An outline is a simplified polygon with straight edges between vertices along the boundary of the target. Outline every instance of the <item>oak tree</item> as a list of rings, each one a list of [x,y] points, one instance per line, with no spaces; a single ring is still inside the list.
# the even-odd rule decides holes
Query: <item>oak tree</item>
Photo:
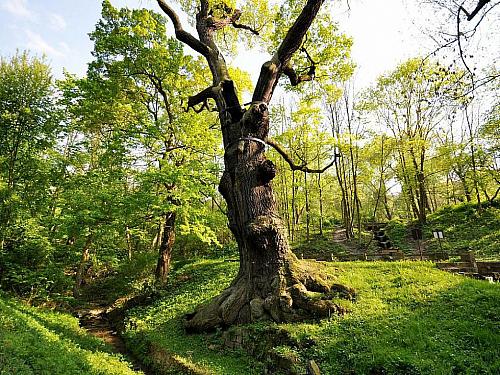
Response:
[[[219,115],[224,147],[224,171],[218,188],[227,203],[228,224],[238,244],[240,260],[239,272],[232,284],[219,295],[187,316],[185,324],[188,331],[204,331],[217,327],[268,319],[278,322],[299,320],[313,316],[321,317],[343,312],[343,308],[331,301],[334,293],[349,295],[353,291],[340,285],[332,287],[313,269],[305,268],[291,252],[282,221],[278,215],[271,182],[276,174],[275,165],[265,157],[265,146],[269,131],[269,104],[281,77],[288,77],[292,86],[312,80],[318,72],[316,61],[304,47],[306,35],[324,2],[320,0],[290,1],[277,10],[276,23],[272,21],[267,1],[245,2],[239,11],[233,1],[179,1],[181,6],[195,26],[197,37],[186,30],[177,11],[168,1],[158,0],[158,5],[172,21],[177,39],[189,46],[205,58],[213,78],[210,86],[189,98],[188,108],[210,108],[211,102],[215,102],[215,109]],[[250,102],[246,107],[242,105],[223,53],[224,37],[237,30],[252,35],[271,35],[272,57],[263,64]],[[292,168],[306,171],[309,167],[293,165]],[[268,32],[272,24],[277,26],[272,33]]]

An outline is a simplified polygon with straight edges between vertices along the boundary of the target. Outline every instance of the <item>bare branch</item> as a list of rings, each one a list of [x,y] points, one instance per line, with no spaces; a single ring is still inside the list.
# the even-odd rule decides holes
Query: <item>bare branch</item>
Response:
[[[463,7],[459,7],[463,10],[467,17],[467,20],[470,21],[474,18],[477,14],[490,0],[479,0],[477,5],[475,9],[470,13],[468,13]]]
[[[335,159],[331,162],[321,169],[313,169],[309,168],[306,164],[299,165],[295,164],[291,158],[283,148],[282,146],[272,139],[268,137],[266,139],[266,143],[275,149],[283,158],[289,165],[292,171],[298,170],[303,172],[310,173],[317,173],[321,174],[334,165]]]
[[[459,50],[459,54],[462,62],[466,68],[470,75],[473,81],[474,76],[471,70],[465,60],[461,41],[461,34],[462,36],[460,29],[460,12],[462,11],[467,14],[468,14],[466,10],[461,6],[460,7],[457,13],[457,42]],[[474,85],[474,80],[472,83],[473,87]]]
[[[175,11],[163,0],[157,0],[159,7],[165,12],[172,22],[174,27],[176,38],[180,41],[186,44],[199,53],[206,57],[211,53],[210,49],[207,45],[203,43],[188,32],[183,29],[179,18]]]

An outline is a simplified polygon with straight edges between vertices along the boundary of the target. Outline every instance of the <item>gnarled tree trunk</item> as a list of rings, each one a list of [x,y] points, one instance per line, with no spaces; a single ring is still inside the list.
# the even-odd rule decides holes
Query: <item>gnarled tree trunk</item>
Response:
[[[289,76],[293,85],[305,80],[310,80],[311,76],[298,76],[293,70],[290,63],[291,56],[299,49],[305,34],[323,2],[322,0],[309,0],[270,61],[264,63],[250,106],[246,111],[242,109],[223,57],[214,42],[213,35],[217,30],[230,24],[239,13],[235,10],[230,19],[213,20],[208,1],[201,0],[196,22],[199,40],[182,29],[179,18],[172,8],[163,0],[157,0],[160,6],[173,22],[177,38],[204,56],[207,61],[213,76],[213,85],[188,100],[188,108],[201,103],[204,107],[208,98],[215,100],[219,114],[225,151],[224,160],[225,169],[219,185],[219,190],[226,201],[229,226],[238,243],[240,259],[240,266],[238,274],[230,286],[219,295],[186,317],[185,326],[188,331],[205,331],[234,324],[254,322],[263,319],[271,319],[277,322],[301,320],[305,318],[327,316],[344,310],[331,301],[333,294],[352,298],[353,291],[339,285],[331,287],[313,269],[305,269],[290,250],[282,221],[279,217],[271,183],[277,172],[273,163],[266,159],[264,152],[269,130],[268,104],[278,80],[283,73]],[[310,292],[324,293],[322,298],[311,298]]]
[[[189,330],[198,331],[209,330],[215,327],[271,319],[277,322],[288,321],[295,321],[316,316],[321,317],[343,312],[343,309],[331,301],[332,292],[351,298],[354,292],[338,285],[333,289],[313,270],[304,270],[298,260],[289,248],[285,227],[277,214],[277,208],[271,184],[276,172],[273,163],[265,157],[263,143],[259,140],[266,139],[269,127],[267,103],[257,101],[244,114],[241,120],[227,125],[226,139],[225,168],[219,187],[220,191],[227,203],[229,226],[237,241],[240,255],[240,268],[237,276],[230,286],[220,295],[188,316],[186,326]],[[323,299],[311,299],[309,292],[320,292],[325,294]],[[234,133],[230,129],[239,129]]]

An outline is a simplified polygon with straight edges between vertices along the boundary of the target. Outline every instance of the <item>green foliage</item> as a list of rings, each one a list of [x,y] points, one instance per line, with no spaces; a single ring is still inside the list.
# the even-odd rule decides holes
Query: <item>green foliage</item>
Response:
[[[4,248],[0,252],[0,286],[4,289],[10,289],[18,294],[38,299],[47,297],[48,293],[57,294],[64,293],[70,281],[61,268],[54,264],[54,248],[49,239],[46,229],[38,224],[35,219],[30,219],[25,222],[9,227]]]
[[[29,307],[0,295],[0,374],[21,374],[25,375],[52,374],[68,375],[72,374],[105,375],[122,375],[139,373],[130,369],[130,365],[118,355],[112,353],[111,348],[101,340],[91,336],[79,327],[77,319],[67,314],[57,313],[47,310]]]
[[[44,61],[26,53],[18,53],[9,60],[2,58],[0,62],[0,286],[31,297],[45,296],[49,291],[60,292],[68,284],[61,269],[53,266],[54,247],[48,227],[42,224],[50,220],[57,165],[51,157],[58,133],[64,129],[60,121],[60,109],[56,101],[49,68]]]
[[[18,53],[9,60],[0,58],[0,203],[0,241],[2,241],[4,228],[21,216],[32,210],[43,209],[47,199],[47,191],[50,179],[50,164],[44,156],[46,151],[53,143],[58,130],[58,109],[55,102],[51,76],[49,67],[40,59],[30,57],[27,52]]]
[[[154,252],[142,252],[137,254],[130,260],[119,261],[117,265],[109,266],[108,273],[103,277],[97,278],[87,285],[85,287],[82,292],[82,300],[95,300],[96,296],[105,301],[110,305],[121,298],[135,296],[148,290],[154,285],[154,271],[158,255]]]

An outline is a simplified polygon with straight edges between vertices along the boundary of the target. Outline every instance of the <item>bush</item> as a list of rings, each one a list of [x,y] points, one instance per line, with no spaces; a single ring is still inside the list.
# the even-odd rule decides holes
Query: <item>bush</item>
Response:
[[[53,263],[52,258],[54,248],[49,240],[47,230],[32,218],[9,228],[7,232],[4,248],[0,253],[0,288],[12,291],[19,295],[32,298],[45,297],[50,293],[61,293],[68,288],[70,281],[69,277],[65,275],[62,267]]]

